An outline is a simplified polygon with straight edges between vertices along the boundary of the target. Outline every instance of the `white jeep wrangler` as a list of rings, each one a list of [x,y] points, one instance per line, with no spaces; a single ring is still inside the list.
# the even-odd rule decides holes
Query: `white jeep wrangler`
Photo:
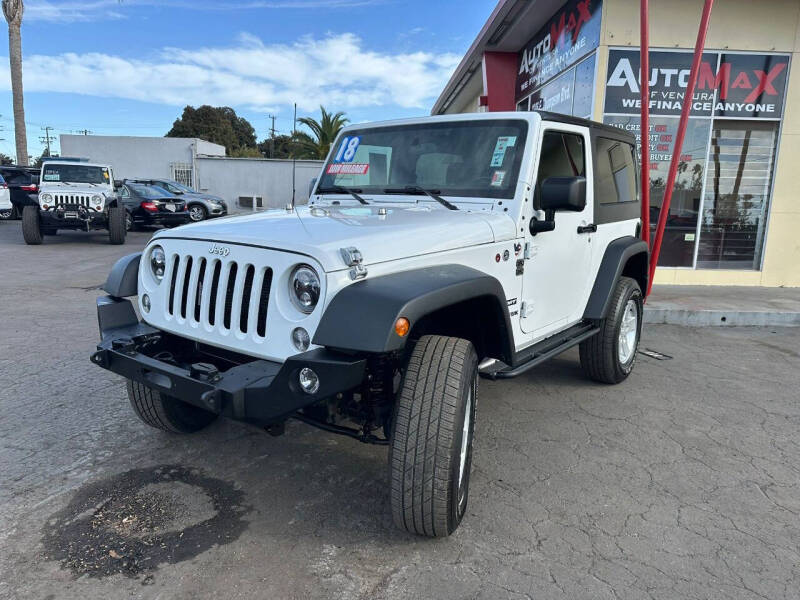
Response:
[[[22,226],[24,241],[30,245],[41,245],[44,235],[55,235],[59,229],[86,230],[107,229],[111,244],[124,244],[126,236],[125,210],[115,193],[112,169],[107,165],[75,161],[50,160],[42,164],[39,187],[38,204],[33,202],[23,207]]]
[[[586,120],[536,112],[475,114],[394,121],[346,128],[334,145],[307,206],[214,221],[158,232],[142,253],[123,258],[113,267],[97,305],[102,340],[91,361],[127,378],[130,401],[144,423],[170,432],[189,433],[203,428],[220,415],[261,426],[278,435],[289,417],[369,443],[390,445],[391,503],[395,523],[406,530],[429,536],[447,536],[457,528],[467,505],[479,375],[497,379],[514,377],[579,343],[582,366],[589,377],[602,383],[621,383],[633,369],[641,330],[643,293],[647,288],[648,247],[641,239],[635,138],[620,130]],[[139,320],[128,297],[138,296]]]

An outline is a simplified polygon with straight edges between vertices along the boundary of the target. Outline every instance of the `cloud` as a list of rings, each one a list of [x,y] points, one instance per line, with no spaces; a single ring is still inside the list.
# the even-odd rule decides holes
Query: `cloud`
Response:
[[[49,0],[29,0],[25,7],[25,21],[41,21],[62,23],[101,20],[123,19],[132,8],[142,7],[177,8],[184,10],[215,11],[235,11],[269,9],[329,9],[356,7],[383,3],[388,0],[234,0],[221,2],[210,0],[69,0],[56,2]]]
[[[24,63],[25,90],[32,92],[61,92],[138,100],[178,106],[206,104],[242,107],[257,111],[267,111],[296,102],[301,111],[310,111],[322,104],[333,110],[349,110],[373,106],[397,106],[405,108],[427,108],[439,93],[460,59],[456,54],[419,51],[391,54],[365,49],[361,39],[350,32],[319,38],[306,36],[290,44],[265,44],[255,36],[243,33],[232,47],[205,47],[194,49],[164,48],[151,59],[133,59],[102,53],[67,53],[56,55],[28,55]],[[0,59],[0,88],[10,89],[7,60]]]

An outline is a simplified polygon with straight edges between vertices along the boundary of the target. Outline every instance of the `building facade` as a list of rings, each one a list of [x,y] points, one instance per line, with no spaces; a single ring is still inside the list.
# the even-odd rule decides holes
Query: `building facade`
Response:
[[[111,165],[116,179],[133,178],[173,179],[200,191],[209,193],[225,199],[232,213],[283,207],[292,200],[294,188],[295,203],[302,204],[308,202],[310,181],[320,172],[323,161],[226,157],[226,147],[200,139],[193,138],[75,135],[60,135],[61,154]]]
[[[795,183],[795,164],[800,158],[800,73],[791,66],[800,49],[800,0],[716,0],[683,145],[655,283],[800,286],[800,194]],[[501,0],[434,105],[433,114],[487,110],[546,110],[591,118],[630,131],[640,140],[639,0]],[[663,197],[703,3],[699,0],[650,0],[650,154],[651,224],[655,228]]]

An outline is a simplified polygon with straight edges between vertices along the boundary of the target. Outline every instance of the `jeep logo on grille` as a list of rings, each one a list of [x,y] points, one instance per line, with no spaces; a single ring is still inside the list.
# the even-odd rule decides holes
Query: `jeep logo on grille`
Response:
[[[230,254],[230,248],[228,247],[217,245],[215,242],[209,249],[209,253],[219,255],[225,257]]]

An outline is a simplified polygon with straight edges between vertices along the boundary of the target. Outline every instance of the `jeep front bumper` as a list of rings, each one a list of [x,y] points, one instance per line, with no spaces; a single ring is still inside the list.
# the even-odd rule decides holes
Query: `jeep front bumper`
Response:
[[[97,365],[163,393],[217,414],[258,425],[270,425],[284,420],[300,409],[359,386],[365,378],[366,358],[337,353],[321,348],[291,356],[284,363],[257,359],[235,365],[228,358],[214,362],[213,353],[203,353],[198,344],[159,330],[139,321],[130,301],[107,296],[97,298],[98,319],[102,339],[91,359]],[[299,387],[298,374],[305,367],[312,369],[319,377],[319,390],[313,394],[306,393]]]

